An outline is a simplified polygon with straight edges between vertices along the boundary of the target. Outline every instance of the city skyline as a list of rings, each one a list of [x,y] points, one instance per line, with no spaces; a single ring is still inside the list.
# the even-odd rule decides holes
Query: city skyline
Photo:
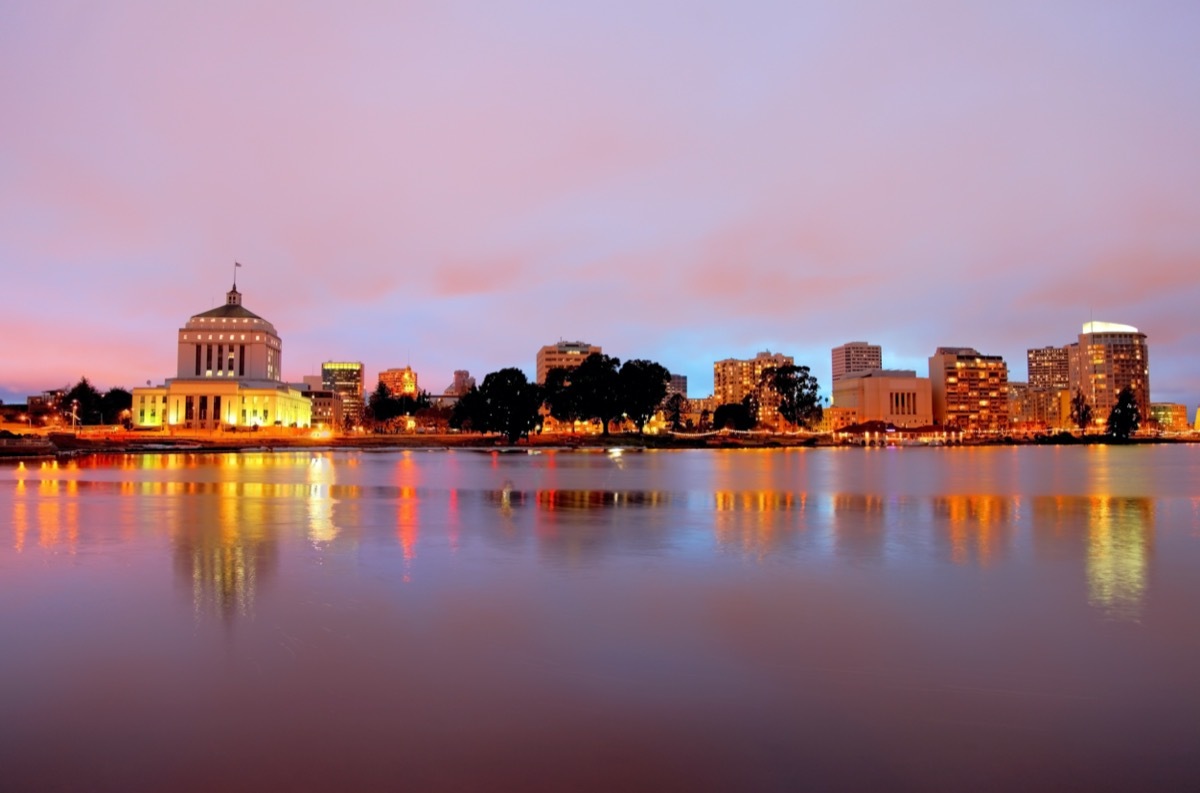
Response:
[[[1154,402],[1200,403],[1200,358],[1193,333],[1200,254],[1200,58],[1190,40],[1200,9],[1184,3],[1147,3],[1131,9],[1025,3],[999,7],[814,5],[795,8],[646,5],[634,13],[591,2],[556,8],[443,5],[426,10],[294,9],[283,18],[265,10],[112,5],[11,4],[0,11],[0,90],[11,120],[0,159],[6,301],[0,395],[7,403],[88,377],[100,386],[133,388],[174,370],[169,332],[198,312],[221,304],[235,258],[246,302],[288,339],[282,378],[297,382],[331,360],[363,361],[370,381],[385,369],[410,365],[436,394],[463,368],[476,376],[512,365],[533,376],[537,349],[559,339],[583,339],[622,359],[647,357],[688,378],[693,397],[710,391],[713,362],[777,349],[810,368],[830,393],[830,349],[859,338],[883,347],[885,367],[924,372],[936,347],[967,346],[1005,358],[1013,380],[1025,380],[1026,350],[1068,344],[1090,319],[1135,325],[1150,339]]]

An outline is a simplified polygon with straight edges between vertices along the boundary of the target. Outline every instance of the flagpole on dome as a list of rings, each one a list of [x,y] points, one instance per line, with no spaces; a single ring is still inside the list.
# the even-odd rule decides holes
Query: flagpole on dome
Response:
[[[235,261],[234,264],[233,283],[233,287],[236,292],[236,281],[237,271],[236,273],[237,268],[241,268],[243,265]]]

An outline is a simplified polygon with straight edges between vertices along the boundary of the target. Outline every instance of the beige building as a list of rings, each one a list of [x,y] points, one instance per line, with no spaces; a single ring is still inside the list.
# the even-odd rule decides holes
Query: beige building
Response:
[[[834,348],[831,355],[832,373],[832,382],[836,382],[850,374],[882,369],[881,347],[863,342],[850,342]]]
[[[748,395],[752,394],[759,400],[758,421],[762,423],[773,423],[778,417],[778,395],[769,389],[760,388],[762,374],[768,369],[794,365],[794,358],[778,353],[772,353],[768,350],[758,353],[754,359],[726,359],[714,363],[714,378],[713,397],[716,405],[739,403]]]
[[[914,370],[875,370],[848,373],[833,383],[833,402],[838,408],[853,410],[856,422],[881,421],[900,427],[918,427],[931,425],[933,421],[931,381],[927,378],[918,377]]]
[[[601,347],[579,341],[571,342],[560,341],[556,344],[543,346],[538,352],[536,358],[536,369],[537,383],[544,384],[548,373],[551,369],[557,368],[572,369],[577,367],[590,355],[594,353],[602,353]]]
[[[141,427],[170,427],[186,430],[210,431],[243,427],[308,427],[311,419],[310,403],[299,391],[281,380],[282,342],[272,324],[242,306],[242,297],[234,285],[223,305],[191,317],[177,335],[177,376],[159,387],[134,388],[132,411],[134,424]]]
[[[1008,410],[1008,380],[1006,364],[1001,356],[985,355],[972,348],[964,347],[939,347],[929,361],[934,422],[946,429],[979,435],[1003,434],[1009,431]]]
[[[1084,324],[1077,343],[1069,345],[1069,373],[1071,394],[1080,389],[1091,404],[1095,423],[1101,425],[1106,424],[1119,392],[1129,386],[1137,398],[1140,414],[1144,419],[1150,417],[1150,392],[1146,336],[1135,327],[1105,322],[1089,322]]]

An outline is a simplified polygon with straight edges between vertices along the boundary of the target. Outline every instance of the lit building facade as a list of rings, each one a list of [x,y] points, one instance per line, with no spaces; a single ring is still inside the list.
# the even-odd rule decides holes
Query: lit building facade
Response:
[[[393,397],[407,396],[415,398],[418,394],[418,380],[417,375],[409,365],[401,369],[394,368],[383,371],[379,376],[379,382],[383,383]]]
[[[337,393],[342,401],[343,422],[355,425],[361,423],[364,412],[364,365],[360,362],[346,362],[328,361],[322,364],[322,389]]]
[[[271,323],[245,308],[236,285],[227,294],[225,304],[191,317],[177,333],[177,376],[158,387],[134,388],[131,420],[139,427],[167,427],[203,431],[230,430],[242,427],[308,427],[311,419],[310,404],[299,391],[281,380],[282,341]]]
[[[602,353],[601,347],[579,341],[569,342],[561,341],[556,344],[543,346],[538,352],[536,358],[536,367],[537,383],[544,384],[549,371],[555,368],[572,369],[577,367],[590,355],[594,353]]]
[[[794,365],[794,358],[780,353],[772,353],[768,350],[758,353],[754,359],[726,359],[714,363],[714,379],[713,398],[716,405],[739,403],[748,395],[752,394],[759,400],[758,421],[762,423],[773,423],[778,417],[779,396],[768,388],[760,388],[762,373],[769,369]]]
[[[1160,431],[1171,432],[1185,431],[1189,429],[1188,420],[1188,409],[1186,405],[1177,403],[1150,403],[1149,418],[1157,427]]]
[[[833,383],[834,404],[839,408],[853,411],[856,422],[881,421],[899,427],[924,427],[933,423],[931,382],[929,378],[918,377],[914,370],[876,370],[847,373]]]
[[[934,422],[949,430],[982,435],[1007,433],[1009,429],[1008,410],[1008,382],[1007,365],[1001,356],[985,355],[972,348],[964,347],[939,347],[929,361],[929,374],[931,385]]]
[[[1092,406],[1094,422],[1101,425],[1106,423],[1120,391],[1127,387],[1131,388],[1136,398],[1141,416],[1147,419],[1150,415],[1150,394],[1148,348],[1145,335],[1132,326],[1103,322],[1089,322],[1084,324],[1076,344],[1069,345],[1069,391],[1081,390]]]
[[[836,382],[850,374],[882,369],[881,347],[860,341],[847,343],[837,347],[833,348],[831,357],[832,369],[832,382]]]
[[[1028,379],[1027,383],[1030,388],[1043,388],[1057,391],[1070,389],[1070,352],[1068,347],[1058,347],[1048,346],[1046,347],[1027,350]]]

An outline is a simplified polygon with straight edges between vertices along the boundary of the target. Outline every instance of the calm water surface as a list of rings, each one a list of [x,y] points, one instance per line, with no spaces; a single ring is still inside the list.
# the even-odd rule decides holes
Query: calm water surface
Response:
[[[0,468],[0,791],[483,790],[1200,790],[1200,447],[1161,447],[733,451],[624,454],[429,452],[127,456]]]

